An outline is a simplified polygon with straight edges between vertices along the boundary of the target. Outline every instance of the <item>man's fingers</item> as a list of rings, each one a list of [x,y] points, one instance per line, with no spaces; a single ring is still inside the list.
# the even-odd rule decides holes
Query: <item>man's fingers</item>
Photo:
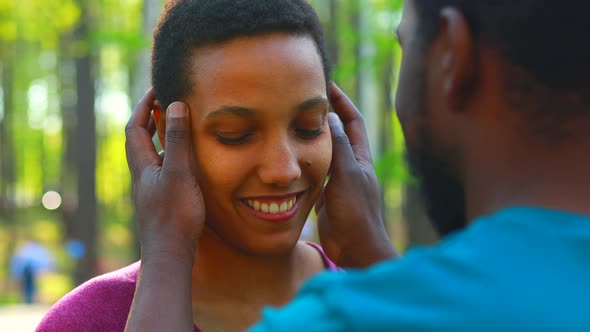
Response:
[[[331,83],[330,88],[330,98],[333,109],[342,122],[344,129],[357,160],[371,163],[372,159],[365,126],[363,118],[361,114],[349,98],[338,87],[335,83]]]
[[[333,180],[337,180],[341,176],[345,176],[344,171],[350,169],[350,167],[357,167],[358,162],[356,158],[351,145],[349,139],[344,130],[342,123],[336,114],[329,112],[328,117],[332,139],[332,149],[331,178],[329,183],[328,181],[328,187]]]
[[[157,130],[157,127],[153,115],[151,115],[149,120],[147,128],[149,135],[153,138]]]
[[[126,154],[129,167],[133,176],[137,174],[149,164],[152,164],[158,160],[158,155],[155,149],[152,139],[153,134],[150,131],[150,123],[151,113],[155,96],[153,89],[150,89],[139,102],[135,108],[125,129],[126,135]]]
[[[135,126],[146,127],[148,123],[151,113],[155,99],[155,93],[153,89],[154,88],[150,88],[138,103],[135,108],[132,114],[128,123],[128,126]]]
[[[190,162],[191,158],[191,144],[190,125],[188,109],[184,103],[176,102],[170,105],[166,112],[167,119],[166,124],[165,151],[165,156],[163,164],[163,174],[170,174],[176,176],[188,175],[191,174]]]
[[[324,188],[318,197],[318,198],[314,206],[314,208],[316,215],[319,215],[320,211],[324,208],[325,202],[325,188]]]

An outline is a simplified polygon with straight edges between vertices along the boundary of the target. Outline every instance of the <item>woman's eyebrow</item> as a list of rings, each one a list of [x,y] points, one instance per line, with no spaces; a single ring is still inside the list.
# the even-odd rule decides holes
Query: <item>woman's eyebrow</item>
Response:
[[[313,98],[305,101],[297,106],[298,111],[301,112],[305,112],[310,110],[318,106],[328,106],[329,102],[327,98],[318,96],[318,97]]]
[[[255,114],[255,110],[247,108],[238,106],[233,106],[225,105],[227,106],[222,106],[214,111],[210,113],[206,116],[206,120],[209,120],[228,115],[233,115],[243,117],[253,117]]]
[[[225,105],[220,107],[214,111],[208,114],[205,119],[210,120],[220,117],[230,115],[249,118],[254,117],[256,110],[245,107],[239,106]],[[307,100],[300,104],[296,107],[299,112],[305,112],[310,110],[318,106],[329,106],[329,101],[324,97],[316,97],[311,99]]]

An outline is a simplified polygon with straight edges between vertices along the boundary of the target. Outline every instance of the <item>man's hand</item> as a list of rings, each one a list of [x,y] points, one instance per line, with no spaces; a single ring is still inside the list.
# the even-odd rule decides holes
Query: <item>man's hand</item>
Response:
[[[387,235],[382,218],[380,190],[374,170],[364,122],[361,114],[346,95],[333,83],[330,92],[331,104],[336,114],[329,114],[330,129],[333,141],[333,151],[330,180],[316,205],[318,218],[320,241],[327,255],[337,264],[342,267],[363,268],[380,261],[397,257],[397,253],[393,247]]]
[[[165,145],[166,153],[164,157],[158,154],[151,140],[156,130],[154,119],[150,116],[154,103],[154,93],[151,89],[137,105],[126,127],[126,144],[127,158],[133,181],[134,203],[140,232],[142,259],[140,272],[132,305],[126,327],[126,331],[193,331],[191,292],[192,282],[191,275],[196,243],[204,227],[205,211],[202,193],[191,170],[193,155],[190,137],[190,125],[188,108],[182,103],[178,102],[171,104],[166,112],[167,119]]]
[[[193,151],[190,136],[190,125],[188,108],[182,103],[176,102],[170,105],[166,113],[167,119],[166,123],[165,156],[163,157],[158,154],[152,141],[156,128],[151,112],[154,102],[154,93],[151,89],[137,105],[126,127],[126,148],[128,164],[132,175],[134,202],[140,233],[143,259],[150,255],[181,255],[192,260],[195,248],[195,242],[200,235],[204,224],[205,210],[201,190],[191,170],[191,163],[193,159]]]

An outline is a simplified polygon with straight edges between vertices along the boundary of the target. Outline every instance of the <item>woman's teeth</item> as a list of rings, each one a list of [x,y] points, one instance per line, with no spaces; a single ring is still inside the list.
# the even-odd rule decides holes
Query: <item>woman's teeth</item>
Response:
[[[293,198],[286,200],[274,202],[262,202],[255,200],[247,200],[247,204],[252,208],[257,211],[261,211],[265,213],[276,214],[286,212],[291,210],[296,203],[298,197],[293,197]]]

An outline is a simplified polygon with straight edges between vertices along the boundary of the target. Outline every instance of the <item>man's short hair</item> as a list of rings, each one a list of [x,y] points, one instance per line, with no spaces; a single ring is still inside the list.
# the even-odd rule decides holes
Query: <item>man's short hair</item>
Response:
[[[527,76],[529,80],[543,88],[532,88],[527,84],[518,83],[514,85],[532,91],[520,91],[526,93],[551,93],[578,103],[578,107],[571,105],[563,105],[562,109],[589,111],[590,99],[590,19],[588,15],[590,11],[590,1],[580,0],[414,0],[418,18],[419,32],[424,46],[428,46],[438,34],[440,11],[446,7],[455,7],[463,13],[469,25],[475,41],[481,45],[496,50],[504,63]],[[509,73],[507,80],[515,79]]]

